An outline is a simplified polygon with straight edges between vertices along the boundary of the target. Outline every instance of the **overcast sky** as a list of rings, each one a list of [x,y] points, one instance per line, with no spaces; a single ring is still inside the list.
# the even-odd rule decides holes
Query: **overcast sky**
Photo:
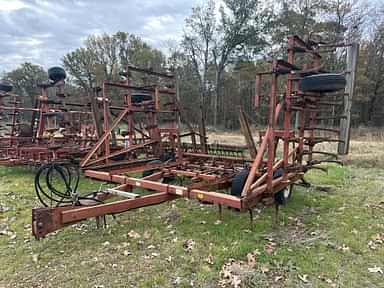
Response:
[[[164,48],[164,41],[168,39],[177,39],[181,36],[185,17],[191,14],[191,7],[201,4],[204,0],[0,0],[0,72],[9,71],[24,62],[36,63],[48,68],[53,65],[60,65],[62,56],[72,50],[81,46],[84,39],[90,34],[113,33],[121,31],[137,34],[150,44],[158,48]],[[359,0],[365,2],[383,4],[384,0]]]
[[[168,39],[176,39],[181,36],[185,17],[189,15],[193,6],[202,2],[201,0],[0,0],[0,72],[15,68],[19,63],[28,62],[37,63],[47,68],[52,65],[59,65],[64,54],[80,46],[85,37],[90,34],[111,33],[122,31],[136,34],[155,47],[162,48],[162,41]]]

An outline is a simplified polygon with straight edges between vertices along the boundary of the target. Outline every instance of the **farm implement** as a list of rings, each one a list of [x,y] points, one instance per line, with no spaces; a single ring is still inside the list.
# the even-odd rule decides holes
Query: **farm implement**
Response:
[[[308,170],[316,168],[325,169],[318,165],[327,162],[339,162],[337,154],[319,149],[321,143],[329,142],[338,144],[339,154],[348,153],[349,131],[349,116],[356,63],[357,46],[353,44],[329,44],[312,41],[304,41],[295,35],[288,38],[287,60],[273,59],[270,71],[257,73],[254,102],[255,110],[264,102],[269,106],[267,129],[260,131],[260,141],[256,146],[246,117],[240,112],[241,127],[247,143],[246,147],[237,147],[230,145],[206,144],[198,133],[184,120],[182,108],[177,99],[175,75],[167,73],[161,73],[130,66],[120,74],[126,79],[119,82],[104,82],[100,90],[104,112],[103,133],[95,144],[82,159],[80,166],[85,176],[95,180],[112,183],[117,186],[81,195],[77,190],[78,176],[70,167],[51,164],[43,167],[36,179],[36,190],[45,207],[32,209],[33,233],[37,239],[68,225],[93,217],[100,220],[104,216],[170,201],[182,197],[218,205],[221,212],[223,205],[241,211],[248,211],[252,214],[252,209],[259,203],[278,208],[289,199],[294,184],[305,184],[304,175]],[[347,47],[347,69],[338,73],[330,72],[321,63],[325,52],[340,47]],[[59,175],[65,185],[53,186],[53,175]],[[338,129],[327,126],[328,119],[339,125]],[[262,89],[263,84],[269,85],[268,91]]]
[[[88,104],[68,102],[64,93],[64,81],[66,77],[65,71],[59,67],[53,67],[48,70],[49,80],[38,85],[41,89],[41,95],[37,97],[32,106],[26,106],[27,97],[14,94],[10,83],[4,82],[0,83],[0,165],[38,165],[54,161],[66,161],[80,158],[85,155],[89,147],[96,139],[95,127],[92,114]]]

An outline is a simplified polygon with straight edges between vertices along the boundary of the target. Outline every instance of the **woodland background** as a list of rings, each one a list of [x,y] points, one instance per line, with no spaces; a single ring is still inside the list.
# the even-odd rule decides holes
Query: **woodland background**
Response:
[[[271,57],[285,58],[285,48],[287,36],[295,34],[305,39],[313,38],[328,42],[356,42],[360,43],[356,88],[353,103],[352,126],[357,127],[380,127],[384,124],[384,3],[353,0],[281,0],[269,1],[247,0],[224,0],[219,3],[210,0],[192,9],[190,16],[185,21],[183,37],[179,40],[165,39],[162,48],[151,47],[138,36],[125,32],[118,32],[114,34],[90,35],[81,46],[65,55],[58,55],[59,63],[68,73],[66,92],[75,99],[87,102],[87,91],[96,87],[104,80],[120,80],[119,74],[128,63],[157,71],[167,70],[177,73],[179,81],[179,97],[188,120],[194,124],[198,124],[201,111],[205,114],[208,127],[218,129],[239,129],[238,118],[239,106],[243,106],[253,123],[261,124],[265,122],[267,109],[266,102],[256,114],[252,107],[256,72],[269,70]],[[15,87],[15,92],[25,96],[27,106],[32,104],[40,93],[37,83],[47,80],[47,73],[41,66],[30,63],[24,63],[12,71],[4,73],[3,78],[12,81]],[[329,54],[324,62],[330,71],[342,71],[345,64],[346,49],[337,49]],[[262,90],[267,91],[268,82]]]

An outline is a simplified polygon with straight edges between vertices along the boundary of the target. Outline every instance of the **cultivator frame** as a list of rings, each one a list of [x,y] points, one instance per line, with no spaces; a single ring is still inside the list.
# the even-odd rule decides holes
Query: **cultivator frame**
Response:
[[[11,122],[3,120],[1,124],[7,135],[0,136],[0,165],[37,165],[54,161],[66,161],[81,158],[89,149],[91,144],[96,141],[95,127],[89,105],[80,103],[70,103],[65,100],[65,96],[62,91],[64,87],[64,79],[53,83],[44,83],[39,85],[41,89],[41,95],[36,99],[36,103],[34,107],[24,107],[22,101],[24,97],[8,92],[0,92],[0,113],[11,115]],[[18,121],[19,116],[25,113],[32,113],[32,119],[30,124],[23,124]],[[65,129],[57,124],[59,117],[65,118],[66,125]],[[21,125],[28,130],[28,135],[19,135]],[[58,100],[54,100],[49,95],[49,89],[57,96]],[[57,135],[60,129],[65,130],[64,134]],[[75,110],[71,107],[79,107]],[[5,99],[11,99],[6,102]]]
[[[182,197],[199,200],[204,203],[218,204],[220,210],[223,205],[243,211],[250,211],[259,202],[268,205],[278,204],[275,196],[285,189],[303,179],[305,172],[323,162],[337,162],[333,153],[314,150],[314,146],[324,141],[346,143],[342,139],[315,135],[316,131],[324,131],[338,135],[340,131],[336,129],[317,126],[316,121],[320,119],[317,115],[323,105],[333,105],[324,101],[325,93],[305,92],[299,90],[299,82],[308,75],[321,74],[325,72],[321,63],[320,48],[332,46],[313,42],[305,42],[296,36],[290,36],[288,42],[288,61],[274,59],[270,71],[257,74],[256,79],[255,108],[259,107],[262,98],[260,86],[263,78],[270,77],[271,90],[267,97],[269,105],[268,125],[266,131],[260,133],[260,141],[253,158],[245,155],[220,155],[198,144],[193,129],[184,134],[175,126],[162,130],[157,125],[158,115],[161,111],[160,107],[159,86],[152,89],[154,102],[147,113],[153,113],[151,121],[156,124],[148,129],[152,129],[148,144],[152,148],[144,154],[148,159],[131,158],[128,162],[112,160],[111,156],[118,155],[109,152],[110,138],[113,131],[126,114],[132,116],[130,92],[126,94],[125,106],[112,125],[105,123],[106,131],[81,163],[85,176],[105,182],[119,184],[115,188],[97,192],[93,196],[101,202],[118,194],[127,199],[101,204],[77,203],[84,205],[49,208],[33,208],[32,225],[33,233],[37,239],[63,227],[91,217],[99,217],[157,204]],[[171,138],[176,139],[171,146],[176,157],[156,164],[148,160],[154,158],[159,159],[164,147],[170,146],[161,135],[162,131],[173,133]],[[175,185],[162,180],[173,178],[178,176],[186,177],[188,185]],[[296,56],[300,54],[309,56],[310,60],[302,68],[296,63]],[[246,170],[241,191],[234,191],[234,182],[239,183],[239,175]],[[128,149],[122,150],[122,154],[132,152],[129,147],[135,150],[145,148],[131,141]],[[135,192],[136,187],[152,190],[152,194],[143,196]],[[91,157],[106,164],[100,167],[89,165]],[[285,84],[282,101],[278,102],[279,88],[283,80]],[[139,90],[145,87],[130,86],[129,79],[123,86],[129,91],[134,89]],[[180,138],[185,135],[192,136],[191,144],[183,144]],[[149,171],[141,178],[133,177],[127,173]],[[300,124],[293,128],[293,116],[297,112]],[[134,124],[131,120],[128,134],[133,138]],[[354,71],[343,71],[348,75],[347,82],[353,79]],[[277,159],[277,149],[281,142],[282,159]],[[321,159],[314,156],[317,152],[333,158]],[[277,129],[280,115],[283,119],[283,129]],[[219,190],[232,187],[231,195]],[[176,111],[179,106],[175,98],[174,106]],[[152,73],[141,69],[142,73]],[[237,149],[233,149],[232,154],[236,154]],[[245,135],[248,140],[251,135]]]

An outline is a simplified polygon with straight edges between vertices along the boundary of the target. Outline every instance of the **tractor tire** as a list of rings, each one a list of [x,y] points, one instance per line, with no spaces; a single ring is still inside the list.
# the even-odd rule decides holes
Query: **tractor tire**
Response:
[[[247,178],[249,174],[250,170],[246,168],[241,171],[233,178],[231,188],[231,195],[233,196],[240,197],[245,184]]]
[[[52,67],[48,69],[48,75],[49,79],[53,81],[53,82],[57,82],[65,79],[66,77],[66,73],[64,69],[60,67]]]
[[[344,75],[338,74],[328,73],[323,74],[318,74],[305,77],[300,81],[299,88],[302,92],[332,92],[344,89],[346,85],[346,80]]]
[[[145,101],[149,101],[153,99],[152,95],[144,93],[132,93],[131,97],[132,101],[132,103],[137,104]]]
[[[1,81],[0,84],[0,91],[4,92],[8,93],[6,92],[11,92],[13,88],[13,85],[10,83],[6,81]]]
[[[157,171],[157,169],[153,169],[149,170],[144,170],[142,174],[142,176],[143,178],[151,175]],[[163,184],[167,184],[171,183],[174,179],[174,177],[163,177],[161,181]],[[162,164],[163,162],[159,160],[155,160],[148,162],[148,164]]]
[[[288,201],[290,198],[292,193],[292,189],[293,185],[289,185],[291,186],[286,187],[283,189],[274,194],[275,202],[280,205],[285,205]],[[273,177],[275,179],[282,176],[284,172],[282,168],[280,168],[274,172]]]
[[[278,192],[274,195],[275,201],[276,203],[280,205],[284,205],[287,204],[287,203],[291,197],[292,193],[293,185],[289,185],[289,186]]]
[[[238,173],[233,179],[231,189],[231,195],[238,197],[240,197],[245,184],[247,178],[249,174],[249,169],[244,169]],[[286,187],[286,188],[274,194],[275,200],[279,205],[283,205],[287,203],[287,202],[291,196],[292,191],[292,187]],[[283,169],[279,169],[274,172],[273,179],[283,176]]]

